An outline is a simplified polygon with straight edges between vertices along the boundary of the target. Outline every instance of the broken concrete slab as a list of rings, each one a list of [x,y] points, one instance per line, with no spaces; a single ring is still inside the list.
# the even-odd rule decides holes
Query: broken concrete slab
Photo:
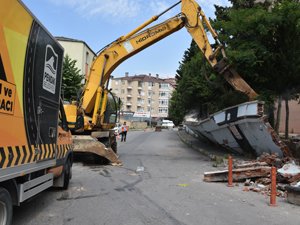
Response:
[[[258,167],[233,169],[233,182],[240,181],[251,178],[256,178],[265,177],[269,176],[271,171],[271,167],[265,166],[260,166]],[[206,172],[204,174],[204,181],[209,182],[224,182],[228,181],[228,170],[224,170],[220,171]]]
[[[298,166],[293,163],[288,163],[286,164],[281,168],[276,171],[282,175],[282,176],[287,177],[292,177],[296,175],[300,174],[300,166]]]
[[[294,186],[290,185],[286,187],[287,193],[287,200],[288,202],[293,204],[300,205],[300,186]]]

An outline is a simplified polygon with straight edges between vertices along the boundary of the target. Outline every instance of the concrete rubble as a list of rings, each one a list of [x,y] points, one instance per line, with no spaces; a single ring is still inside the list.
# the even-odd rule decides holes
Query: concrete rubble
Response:
[[[271,169],[273,166],[277,168],[277,196],[280,197],[287,198],[287,201],[294,204],[300,205],[300,168],[299,163],[294,159],[290,157],[280,158],[275,154],[264,153],[259,157],[255,160],[250,161],[234,160],[232,174],[234,182],[243,182],[244,186],[242,191],[251,191],[260,193],[264,195],[270,195],[271,183]],[[208,172],[204,172],[204,181],[209,182],[228,182],[228,168],[223,170]]]

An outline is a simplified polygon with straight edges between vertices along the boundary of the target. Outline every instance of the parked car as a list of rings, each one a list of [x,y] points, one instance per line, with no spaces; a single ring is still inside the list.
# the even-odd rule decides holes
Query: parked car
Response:
[[[175,126],[173,122],[174,121],[168,120],[163,120],[162,123],[161,127],[164,128],[168,128],[168,129],[176,127]]]

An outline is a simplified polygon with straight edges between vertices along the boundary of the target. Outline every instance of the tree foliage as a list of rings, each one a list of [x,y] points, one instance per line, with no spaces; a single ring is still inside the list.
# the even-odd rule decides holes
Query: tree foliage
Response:
[[[220,37],[221,41],[226,44],[229,57],[238,68],[238,70],[243,72],[247,81],[260,93],[271,92],[275,95],[281,95],[292,88],[299,92],[300,81],[299,77],[300,65],[300,50],[299,46],[300,40],[300,5],[298,1],[292,0],[275,1],[273,5],[267,4],[254,4],[249,7],[243,7],[242,3],[250,1],[240,0],[238,1],[233,1],[233,7],[227,11],[227,17],[224,21],[224,10],[221,11],[221,19],[218,18],[218,11],[217,14],[217,20],[214,25],[218,30],[222,30]]]
[[[237,104],[242,102],[244,98],[241,94],[232,92],[231,87],[221,77],[214,73],[212,69],[203,57],[195,42],[192,41],[190,48],[185,51],[182,62],[181,62],[176,76],[177,84],[175,91],[173,93],[170,104],[169,116],[177,123],[183,120],[186,113],[192,110],[196,110],[199,117],[204,118],[209,114],[214,112],[227,106]]]
[[[233,6],[227,7],[216,6],[216,19],[211,21],[213,26],[219,34],[219,38],[226,48],[227,55],[230,61],[236,68],[242,77],[249,83],[252,88],[260,94],[260,99],[264,100],[272,104],[277,97],[288,93],[292,96],[300,91],[300,4],[298,0],[288,0],[266,1],[262,3],[257,3],[253,0],[231,0]],[[197,46],[192,44],[185,54],[177,72],[177,87],[171,100],[170,113],[175,116],[180,120],[186,112],[194,108],[198,109],[202,106],[206,105],[208,109],[220,109],[246,100],[243,96],[229,88],[219,76],[214,74],[205,64],[202,57],[199,53]],[[211,85],[204,76],[203,69],[205,69],[210,81],[212,80],[215,85]]]
[[[78,94],[83,86],[82,81],[84,79],[84,75],[80,74],[80,70],[76,67],[76,60],[72,60],[67,54],[64,58],[63,65],[63,73],[62,84],[62,88],[64,99],[65,100],[69,101],[72,99],[76,99]]]

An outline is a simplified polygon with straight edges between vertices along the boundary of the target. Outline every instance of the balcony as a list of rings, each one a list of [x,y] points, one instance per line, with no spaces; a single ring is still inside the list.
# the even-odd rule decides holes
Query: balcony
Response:
[[[132,106],[132,103],[131,102],[127,102],[126,105],[127,106]]]
[[[129,86],[126,88],[132,90],[132,88],[133,87]]]
[[[128,93],[127,98],[132,98],[132,96],[133,95],[129,94]]]
[[[142,90],[142,87],[140,86],[138,86],[138,90]]]

